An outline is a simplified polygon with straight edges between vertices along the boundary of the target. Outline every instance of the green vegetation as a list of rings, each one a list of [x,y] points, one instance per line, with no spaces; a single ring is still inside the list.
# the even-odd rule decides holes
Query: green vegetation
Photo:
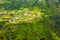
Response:
[[[0,40],[60,40],[60,0],[1,0],[0,3]]]

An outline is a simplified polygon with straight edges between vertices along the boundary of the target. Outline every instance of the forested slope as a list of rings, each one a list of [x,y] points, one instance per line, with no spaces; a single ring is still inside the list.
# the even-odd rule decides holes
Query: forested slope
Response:
[[[0,40],[60,40],[60,0],[1,0],[0,3]]]

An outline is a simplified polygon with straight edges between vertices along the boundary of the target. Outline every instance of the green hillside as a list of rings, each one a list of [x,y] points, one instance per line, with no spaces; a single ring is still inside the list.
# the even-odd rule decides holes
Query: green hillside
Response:
[[[0,40],[60,40],[60,0],[0,0]]]

